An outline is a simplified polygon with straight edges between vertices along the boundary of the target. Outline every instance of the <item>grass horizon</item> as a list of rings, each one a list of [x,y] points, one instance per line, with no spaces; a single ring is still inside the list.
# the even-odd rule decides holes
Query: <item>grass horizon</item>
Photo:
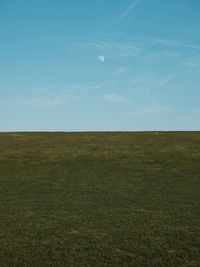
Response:
[[[200,217],[199,210],[200,201],[199,192],[200,162],[200,131],[161,131],[119,132],[115,131],[107,132],[60,132],[0,132],[0,266],[196,266],[200,265],[199,248]]]

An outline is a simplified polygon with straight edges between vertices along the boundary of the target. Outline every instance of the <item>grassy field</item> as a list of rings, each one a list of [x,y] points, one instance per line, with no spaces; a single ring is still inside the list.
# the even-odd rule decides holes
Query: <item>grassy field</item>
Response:
[[[200,236],[200,132],[157,132],[129,133],[108,133],[0,133],[0,266],[150,266],[200,266]]]

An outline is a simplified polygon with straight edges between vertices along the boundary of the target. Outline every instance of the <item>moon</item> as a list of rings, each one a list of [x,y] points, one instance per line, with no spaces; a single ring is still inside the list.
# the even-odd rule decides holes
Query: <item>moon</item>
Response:
[[[98,58],[100,62],[104,62],[105,60],[105,56],[102,55],[101,54]]]

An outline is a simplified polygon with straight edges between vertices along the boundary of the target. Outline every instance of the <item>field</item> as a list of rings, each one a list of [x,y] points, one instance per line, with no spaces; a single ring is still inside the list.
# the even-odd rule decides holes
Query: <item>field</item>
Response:
[[[146,266],[200,266],[200,211],[200,132],[146,132],[72,133],[0,133],[0,266]]]

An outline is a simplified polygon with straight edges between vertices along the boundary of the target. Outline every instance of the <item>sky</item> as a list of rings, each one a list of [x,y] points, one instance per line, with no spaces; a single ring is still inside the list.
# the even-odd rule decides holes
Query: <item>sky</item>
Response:
[[[194,0],[66,0],[0,0],[0,131],[149,131],[200,130],[200,0]]]

